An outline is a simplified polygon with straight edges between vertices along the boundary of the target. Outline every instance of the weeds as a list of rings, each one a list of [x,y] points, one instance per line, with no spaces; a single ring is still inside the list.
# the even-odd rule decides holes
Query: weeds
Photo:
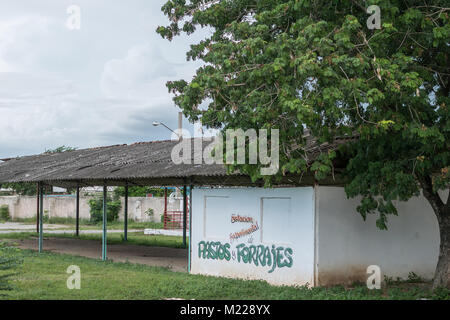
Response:
[[[14,288],[11,284],[11,278],[16,275],[13,271],[21,265],[23,261],[20,255],[21,251],[16,248],[8,246],[5,242],[0,242],[0,296],[4,295],[4,292],[12,290]]]

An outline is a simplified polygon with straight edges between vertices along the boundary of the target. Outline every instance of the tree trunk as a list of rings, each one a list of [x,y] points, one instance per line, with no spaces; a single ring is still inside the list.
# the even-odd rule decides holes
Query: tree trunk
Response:
[[[433,289],[440,287],[445,287],[450,288],[450,217],[441,212],[441,219],[438,219],[439,223],[440,235],[440,249],[438,262],[435,273],[433,284]]]
[[[424,197],[428,200],[434,211],[438,220],[440,235],[440,248],[438,261],[433,282],[433,289],[440,287],[445,287],[450,288],[450,189],[447,201],[445,204],[438,194],[433,191],[432,182],[431,177],[421,177],[419,180],[422,187]]]
[[[433,189],[433,179],[429,176],[420,176],[419,181],[422,188],[423,194],[430,204],[438,220],[440,237],[441,242],[439,246],[439,256],[433,281],[433,289],[440,287],[450,288],[450,189],[446,204],[437,193]]]

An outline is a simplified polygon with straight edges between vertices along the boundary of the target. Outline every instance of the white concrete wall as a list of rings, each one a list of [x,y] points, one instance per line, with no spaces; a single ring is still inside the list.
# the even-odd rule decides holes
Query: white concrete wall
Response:
[[[266,189],[262,188],[231,188],[209,189],[193,189],[191,256],[191,273],[250,279],[261,279],[273,284],[302,285],[308,283],[313,285],[314,273],[314,189],[310,187],[300,188]],[[252,225],[258,226],[253,232],[234,240],[231,235],[242,230],[250,229]],[[232,222],[232,215],[252,218],[252,222]],[[278,252],[279,259],[273,259],[273,254]],[[253,256],[247,261],[247,251]],[[278,261],[272,271],[274,260]]]
[[[157,222],[161,222],[161,217],[164,213],[164,197],[154,197],[150,198],[146,197],[129,197],[128,212],[129,219],[139,222],[145,222],[150,221]],[[183,201],[172,199],[168,199],[168,210],[180,210],[180,205]],[[119,220],[123,220],[124,212],[124,198],[121,198],[122,206],[121,210],[119,213]],[[153,209],[153,216],[149,216],[146,212],[150,209]]]
[[[9,210],[10,217],[13,219],[18,218],[27,218],[32,217],[36,215],[36,210],[37,202],[36,198],[30,197],[8,196],[0,196],[0,206],[7,206]],[[33,206],[31,199],[34,198],[34,204]]]
[[[354,281],[361,281],[366,282],[367,278],[366,270],[369,265],[376,265],[380,266],[382,274],[392,277],[406,278],[411,271],[427,279],[432,279],[436,267],[439,249],[439,232],[437,220],[430,205],[423,196],[414,198],[407,202],[397,202],[398,216],[388,215],[388,231],[379,230],[374,223],[378,215],[369,215],[366,222],[356,210],[360,199],[347,199],[344,188],[334,187],[317,187],[316,192],[316,218],[317,232],[316,236],[317,246],[317,281],[319,285],[327,285],[339,283],[350,283]]]
[[[137,221],[151,221],[160,222],[164,209],[164,198],[160,197],[149,198],[143,197],[129,197],[129,219]],[[15,219],[32,218],[36,216],[36,212],[37,202],[36,197],[20,196],[0,196],[0,205],[7,205],[9,209],[11,218]],[[76,198],[73,196],[46,196],[44,199],[44,213],[50,217],[75,218],[76,210]],[[80,218],[85,219],[90,219],[90,213],[89,200],[93,198],[81,196],[80,199]],[[180,210],[180,200],[172,200],[168,202],[168,210]],[[123,220],[124,204],[124,198],[121,198],[122,206],[119,216],[119,220]],[[146,213],[149,208],[153,209],[154,215],[149,217]]]

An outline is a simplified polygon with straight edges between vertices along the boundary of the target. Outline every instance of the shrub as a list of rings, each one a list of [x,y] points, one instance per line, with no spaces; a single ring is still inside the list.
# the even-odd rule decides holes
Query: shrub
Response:
[[[4,205],[0,206],[0,220],[5,221],[9,221],[10,219],[10,214],[8,205]]]
[[[411,271],[410,273],[409,271],[407,282],[412,283],[420,283],[424,282],[424,279],[415,273]]]
[[[91,215],[91,222],[96,223],[103,221],[103,196],[97,196],[96,198],[89,200],[90,211]],[[119,215],[119,212],[121,208],[121,204],[120,200],[116,198],[114,200],[111,196],[107,196],[107,221],[110,222],[117,220]]]
[[[154,215],[154,209],[150,208],[149,209],[145,211],[145,214],[150,218],[152,218]]]
[[[163,223],[164,223],[165,219],[165,217],[164,213],[162,214],[161,214],[160,218],[160,222]],[[169,216],[167,216],[166,221],[169,222],[171,221],[171,217]]]

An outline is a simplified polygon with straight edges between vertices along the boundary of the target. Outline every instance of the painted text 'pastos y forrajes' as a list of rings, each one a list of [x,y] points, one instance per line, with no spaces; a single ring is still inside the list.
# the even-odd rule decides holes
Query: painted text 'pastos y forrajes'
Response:
[[[243,243],[236,246],[236,258],[238,263],[246,263],[264,267],[268,266],[272,268],[267,272],[272,273],[277,268],[292,267],[293,261],[293,250],[288,247],[279,246],[251,245],[249,246]],[[198,256],[203,259],[220,260],[230,261],[232,257],[231,245],[229,243],[225,243],[210,241],[206,242],[201,240],[198,245]]]

